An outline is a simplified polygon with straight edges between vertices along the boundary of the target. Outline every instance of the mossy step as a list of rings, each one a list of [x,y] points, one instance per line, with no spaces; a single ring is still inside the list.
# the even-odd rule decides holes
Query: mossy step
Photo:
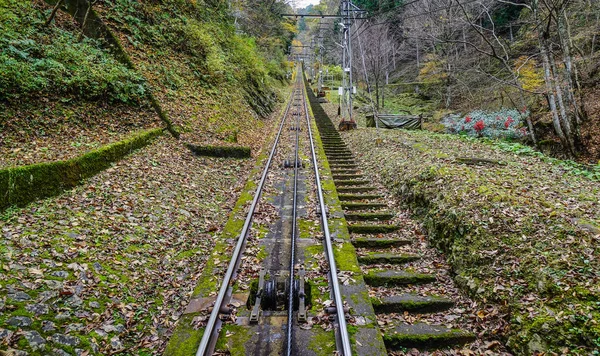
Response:
[[[331,171],[333,175],[342,174],[356,174],[361,171],[358,169],[332,169]]]
[[[330,168],[335,169],[358,169],[358,166],[355,164],[342,164],[330,163]]]
[[[341,193],[337,195],[340,201],[352,201],[359,200],[357,201],[367,200],[378,199],[383,197],[382,195],[376,194],[345,194]]]
[[[334,183],[337,185],[344,186],[354,186],[365,185],[371,183],[367,180],[338,180],[334,179]]]
[[[365,212],[363,213],[344,213],[346,220],[351,221],[372,221],[377,220],[381,221],[393,219],[394,215],[393,213],[385,212]]]
[[[326,155],[341,156],[352,156],[352,154],[351,152],[343,151],[334,151],[326,150]]]
[[[388,206],[384,203],[350,203],[345,202],[341,203],[341,205],[344,210],[367,210],[383,208],[387,207]]]
[[[358,179],[365,177],[361,174],[333,174],[333,178],[339,180]]]
[[[475,335],[468,332],[456,329],[449,329],[444,326],[429,325],[424,323],[418,323],[414,324],[404,324],[398,325],[390,329],[386,329],[383,336],[386,347],[390,350],[402,350],[407,348],[428,349],[433,349],[451,346],[458,346],[475,340]]]
[[[328,156],[330,155],[334,156],[347,155],[352,155],[352,152],[345,150],[325,150],[325,154]]]
[[[381,286],[396,286],[412,284],[424,284],[436,281],[435,275],[431,274],[412,273],[403,271],[391,270],[374,270],[368,272],[363,276],[366,284],[374,287]]]
[[[251,150],[249,147],[237,146],[218,146],[208,145],[202,146],[187,144],[187,147],[195,154],[201,156],[219,157],[226,158],[251,158]]]
[[[348,153],[326,153],[326,156],[329,158],[340,158],[351,159],[355,157],[352,154]]]
[[[358,256],[358,262],[365,265],[372,264],[403,264],[420,259],[420,256],[412,254],[405,254],[383,253],[372,253],[362,256]]]
[[[399,229],[399,226],[396,225],[380,224],[365,225],[361,224],[352,224],[347,226],[350,233],[365,234],[369,234],[388,233],[393,232]]]
[[[414,294],[401,294],[399,295],[393,295],[380,298],[372,298],[372,303],[376,313],[402,313],[406,311],[416,313],[428,313],[444,311],[453,307],[454,303],[451,299],[435,296],[422,296]]]
[[[413,241],[405,239],[398,239],[376,238],[365,238],[359,237],[361,238],[356,238],[352,239],[352,244],[357,248],[378,248],[397,247],[407,245]]]

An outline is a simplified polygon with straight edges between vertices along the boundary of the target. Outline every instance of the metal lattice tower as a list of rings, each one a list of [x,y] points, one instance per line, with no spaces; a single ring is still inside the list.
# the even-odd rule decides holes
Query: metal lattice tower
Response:
[[[351,32],[353,5],[351,0],[342,0],[341,4],[342,26],[342,68],[343,72],[342,85],[342,96],[340,102],[340,112],[341,118],[340,129],[348,129],[355,128],[356,125],[353,119],[353,95],[354,93],[352,73],[352,49]]]

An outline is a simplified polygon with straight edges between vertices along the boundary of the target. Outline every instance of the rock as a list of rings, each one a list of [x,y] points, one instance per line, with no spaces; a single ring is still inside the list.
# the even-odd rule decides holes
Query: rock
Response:
[[[31,312],[37,316],[41,315],[46,314],[49,312],[49,307],[45,304],[30,304],[25,307],[27,311]]]
[[[4,300],[1,300],[0,298],[0,311],[4,310],[5,304]]]
[[[30,347],[35,350],[40,349],[44,347],[46,342],[44,338],[36,331],[24,331],[23,334],[25,338],[28,342]]]
[[[60,270],[61,271],[55,271],[51,273],[51,275],[60,278],[67,278],[69,276],[69,272]]]
[[[76,346],[80,343],[80,339],[76,337],[62,334],[54,334],[52,337],[52,341],[58,344],[64,345],[67,346]]]
[[[125,326],[121,324],[117,324],[116,326],[115,324],[115,330],[116,328],[117,332],[121,333],[125,330]]]
[[[90,303],[89,301],[89,306],[92,308],[99,308],[101,307],[99,302],[95,301],[91,301]]]
[[[31,298],[27,293],[20,291],[19,291],[12,294],[8,294],[8,299],[11,299],[18,302],[27,301],[31,299]]]
[[[65,331],[67,333],[69,333],[73,331],[80,331],[84,329],[84,328],[83,324],[78,323],[74,323],[66,326]]]
[[[103,330],[107,333],[116,332],[117,330],[115,326],[111,324],[105,324],[102,326],[102,330]]]
[[[16,270],[17,271],[25,270],[26,268],[25,266],[18,264],[11,263],[9,266],[10,270],[12,271]]]
[[[82,305],[83,301],[83,300],[76,295],[72,295],[66,302],[66,304],[72,306],[77,307]]]
[[[48,287],[49,288],[53,290],[57,290],[62,289],[63,285],[63,282],[55,280],[45,280],[44,282]]]
[[[62,312],[57,315],[56,315],[55,319],[59,320],[63,320],[68,319],[71,317],[71,313],[68,311],[64,311],[66,312]]]
[[[43,302],[49,301],[48,300],[58,296],[58,292],[54,291],[43,291],[45,292],[41,292],[38,296],[38,301]]]
[[[102,329],[95,329],[94,331],[102,338],[106,338],[108,334]]]
[[[533,355],[537,352],[545,353],[548,349],[547,345],[538,334],[533,334],[532,338],[531,339],[528,343],[527,345],[528,349],[528,353]]]
[[[42,331],[46,332],[53,331],[56,329],[56,328],[55,324],[51,321],[45,321],[47,320],[41,322]]]
[[[97,272],[99,272],[103,270],[102,266],[98,262],[94,262],[93,265],[94,270]]]
[[[119,350],[123,348],[122,342],[120,340],[118,336],[114,336],[110,341],[111,342],[111,346],[113,349],[114,350]]]
[[[8,340],[12,336],[14,332],[10,330],[0,328],[0,340]]]
[[[24,316],[14,316],[16,317],[12,317],[6,321],[7,324],[12,326],[19,327],[27,327],[31,325],[32,323],[32,319],[28,317]]]
[[[90,317],[90,313],[86,311],[78,310],[76,311],[75,311],[74,315],[78,318],[82,319],[86,319]]]
[[[52,355],[59,356],[72,356],[72,355],[61,349],[56,348],[51,352],[53,352]]]
[[[6,352],[6,356],[25,356],[30,355],[26,352],[21,350],[12,349],[8,349]]]

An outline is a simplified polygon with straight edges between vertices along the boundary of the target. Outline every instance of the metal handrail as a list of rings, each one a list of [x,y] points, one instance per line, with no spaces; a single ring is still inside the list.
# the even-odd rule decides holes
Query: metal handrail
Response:
[[[305,99],[305,111],[308,128],[309,138],[312,156],[312,160],[315,173],[315,179],[317,187],[317,192],[321,214],[321,219],[324,235],[324,240],[326,247],[326,252],[330,267],[332,289],[336,308],[341,342],[342,356],[351,356],[352,353],[349,334],[348,333],[343,304],[337,273],[337,267],[335,261],[329,228],[327,218],[327,214],[324,201],[314,146],[312,132],[308,110],[307,101]]]
[[[218,295],[215,301],[214,306],[208,321],[198,349],[195,356],[207,356],[214,350],[208,350],[214,333],[217,319],[231,281],[232,277],[240,259],[242,250],[252,223],[253,214],[260,198],[265,181],[272,161],[275,154],[277,145],[292,102],[293,92],[286,108],[286,109],[267,162],[263,171],[262,176],[256,191],[249,211],[239,237],[234,251]]]

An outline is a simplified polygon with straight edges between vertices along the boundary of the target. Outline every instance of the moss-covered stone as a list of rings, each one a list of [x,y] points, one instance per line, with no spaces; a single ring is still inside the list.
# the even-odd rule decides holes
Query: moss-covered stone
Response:
[[[373,270],[375,271],[370,271],[364,275],[364,279],[367,284],[371,286],[394,286],[412,284],[421,284],[433,282],[436,280],[435,275],[429,274],[413,273],[401,271],[389,270]]]
[[[249,147],[231,146],[214,146],[210,145],[204,146],[199,146],[188,144],[187,147],[195,154],[201,156],[219,157],[228,158],[251,158],[251,150]]]
[[[147,145],[162,133],[162,129],[152,129],[135,135],[122,141],[110,144],[70,160],[36,164],[0,170],[0,211],[12,206],[23,206],[38,199],[50,197],[58,194],[67,189],[74,187],[79,184],[81,180],[88,178],[109,167],[115,162],[136,150]]]
[[[357,224],[353,224],[348,226],[348,230],[352,233],[363,234],[371,234],[388,233],[393,232],[399,229],[399,226],[395,225],[383,224],[377,224],[367,225]]]

